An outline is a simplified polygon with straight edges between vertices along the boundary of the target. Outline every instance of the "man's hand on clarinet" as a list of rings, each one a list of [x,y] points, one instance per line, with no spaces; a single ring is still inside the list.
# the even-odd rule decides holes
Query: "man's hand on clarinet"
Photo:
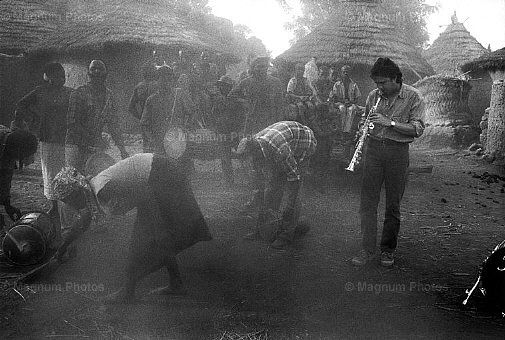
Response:
[[[377,112],[375,112],[370,115],[370,122],[376,125],[389,126],[391,126],[391,118],[389,118],[382,114]]]

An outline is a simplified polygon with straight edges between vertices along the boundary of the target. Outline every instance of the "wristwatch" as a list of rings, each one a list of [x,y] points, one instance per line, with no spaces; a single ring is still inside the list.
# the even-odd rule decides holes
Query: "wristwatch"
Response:
[[[396,122],[393,120],[391,120],[390,126],[393,127],[397,126],[396,125]]]

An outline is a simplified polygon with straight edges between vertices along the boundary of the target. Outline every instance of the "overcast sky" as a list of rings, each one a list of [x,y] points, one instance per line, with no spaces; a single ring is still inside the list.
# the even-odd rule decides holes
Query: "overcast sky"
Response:
[[[468,31],[486,48],[490,43],[492,50],[505,47],[505,0],[426,0],[430,4],[440,4],[440,10],[429,17],[427,27],[430,34],[430,43],[437,38],[451,21],[451,14],[456,10],[459,21],[463,22]],[[290,47],[289,42],[293,35],[283,28],[284,23],[292,19],[292,15],[301,12],[296,7],[297,0],[290,0],[294,10],[293,14],[288,14],[277,4],[276,0],[208,0],[213,14],[232,20],[234,24],[243,24],[251,28],[253,34],[263,41],[274,57],[281,53]]]

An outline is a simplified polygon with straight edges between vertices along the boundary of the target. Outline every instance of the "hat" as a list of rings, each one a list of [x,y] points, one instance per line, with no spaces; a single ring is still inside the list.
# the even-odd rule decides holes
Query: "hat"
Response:
[[[220,77],[220,79],[216,82],[232,86],[234,85],[234,81],[228,76],[224,75]]]

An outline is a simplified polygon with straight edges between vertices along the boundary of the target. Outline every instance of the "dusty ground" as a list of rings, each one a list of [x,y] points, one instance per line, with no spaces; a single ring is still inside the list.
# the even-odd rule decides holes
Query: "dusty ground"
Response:
[[[28,286],[13,287],[8,277],[14,275],[4,270],[0,288],[0,338],[43,339],[332,339],[342,338],[449,339],[504,338],[505,321],[485,305],[478,293],[472,299],[468,310],[458,309],[465,289],[470,288],[477,276],[479,266],[495,245],[505,238],[505,182],[487,183],[477,176],[486,172],[498,175],[498,170],[471,156],[452,150],[417,150],[412,151],[413,166],[433,164],[433,173],[411,173],[403,202],[403,219],[396,264],[391,270],[380,267],[377,262],[358,269],[350,265],[350,259],[359,249],[358,200],[359,180],[348,173],[333,176],[326,194],[321,194],[306,186],[304,190],[304,219],[310,222],[311,231],[286,251],[272,250],[263,242],[244,241],[240,238],[251,229],[253,219],[239,214],[241,204],[246,201],[248,191],[243,174],[239,174],[238,185],[227,189],[213,163],[201,163],[193,179],[194,190],[214,236],[214,241],[198,244],[179,255],[181,271],[188,290],[186,297],[152,297],[148,290],[167,283],[168,275],[164,272],[155,273],[143,282],[138,289],[139,303],[132,305],[103,306],[97,299],[117,289],[122,281],[128,241],[134,214],[108,220],[108,228],[105,232],[90,231],[78,242],[78,257],[62,265],[52,277]],[[47,206],[42,196],[42,180],[36,167],[16,174],[13,186],[16,204],[26,211]]]

